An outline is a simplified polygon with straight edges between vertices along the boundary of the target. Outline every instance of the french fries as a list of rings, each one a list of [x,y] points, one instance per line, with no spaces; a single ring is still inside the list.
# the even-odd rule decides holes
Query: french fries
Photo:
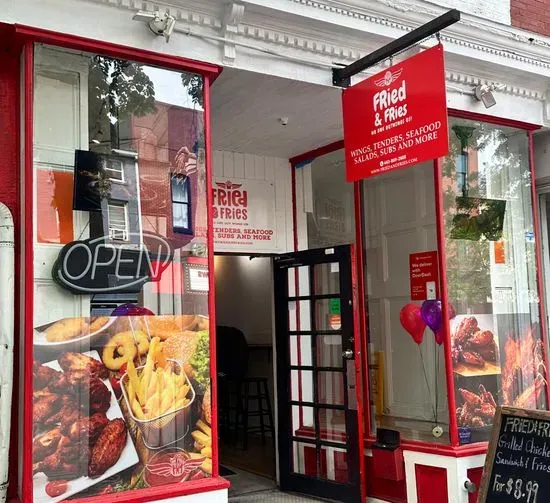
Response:
[[[196,424],[197,430],[194,430],[191,435],[195,442],[195,449],[201,452],[198,454],[192,454],[192,456],[203,456],[206,457],[200,467],[204,472],[211,474],[212,472],[212,432],[210,426],[200,419]]]
[[[187,405],[191,401],[187,397],[190,387],[186,380],[182,369],[179,374],[175,372],[163,353],[158,336],[151,340],[145,365],[141,370],[136,369],[133,360],[128,361],[127,366],[128,379],[125,385],[129,403],[134,416],[141,420],[155,418],[179,409]]]

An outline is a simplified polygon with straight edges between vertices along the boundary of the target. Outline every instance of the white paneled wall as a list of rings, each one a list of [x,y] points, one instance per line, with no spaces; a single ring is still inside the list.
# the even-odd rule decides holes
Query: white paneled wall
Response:
[[[287,159],[254,155],[227,151],[214,150],[213,157],[213,173],[215,177],[223,177],[229,180],[233,178],[264,180],[273,182],[274,187],[276,228],[275,248],[270,252],[277,253],[293,251],[292,211],[291,168]],[[243,253],[249,253],[249,249],[243,248]]]

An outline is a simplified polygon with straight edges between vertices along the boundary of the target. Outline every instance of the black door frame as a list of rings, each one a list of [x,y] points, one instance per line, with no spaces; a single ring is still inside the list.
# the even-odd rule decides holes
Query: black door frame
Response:
[[[351,503],[359,503],[361,499],[361,476],[363,472],[361,462],[363,451],[360,441],[360,416],[357,409],[358,395],[356,386],[360,388],[360,379],[356,379],[355,372],[360,356],[356,350],[359,346],[356,340],[353,303],[352,248],[349,244],[323,249],[309,250],[281,255],[274,258],[275,321],[276,339],[279,471],[281,489]],[[317,388],[315,353],[315,333],[330,334],[335,332],[315,330],[315,307],[310,308],[311,330],[304,333],[311,334],[312,366],[306,368],[313,371],[313,403],[292,401],[290,375],[295,366],[290,366],[290,336],[297,333],[289,331],[288,303],[293,301],[308,300],[334,298],[335,295],[316,295],[314,288],[314,274],[309,273],[309,296],[302,296],[296,291],[296,297],[289,297],[288,280],[288,269],[293,268],[335,262],[339,263],[341,331],[337,332],[342,334],[342,352],[351,349],[353,356],[347,359],[342,356],[342,370],[344,385],[343,406],[327,406],[345,411],[347,440],[344,444],[320,439],[320,435],[316,433],[315,440],[294,436],[292,421],[292,405],[313,406],[316,412]],[[317,473],[321,473],[320,462],[321,446],[343,448],[347,450],[348,480],[347,484],[292,472],[293,441],[308,443],[316,448]],[[319,416],[315,412],[315,431],[319,432]],[[322,404],[322,408],[328,407]]]

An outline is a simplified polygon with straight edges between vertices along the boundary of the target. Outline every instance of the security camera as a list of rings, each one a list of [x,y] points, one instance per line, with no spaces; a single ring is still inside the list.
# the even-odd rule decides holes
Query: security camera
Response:
[[[279,121],[281,125],[285,126],[287,125],[289,120],[288,117],[284,116],[279,118]]]
[[[144,11],[139,11],[133,16],[133,20],[148,22],[147,23],[150,29],[155,35],[162,36],[166,39],[167,43],[175,27],[175,18],[167,11],[163,14],[161,14],[157,11],[152,12]]]
[[[476,99],[484,104],[485,108],[489,108],[496,105],[496,100],[493,94],[494,87],[486,84],[480,84],[474,88],[474,95]]]

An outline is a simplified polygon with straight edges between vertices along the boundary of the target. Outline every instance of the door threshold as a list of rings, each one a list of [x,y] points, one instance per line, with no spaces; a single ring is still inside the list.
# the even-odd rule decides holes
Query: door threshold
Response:
[[[269,489],[243,494],[244,495],[230,497],[228,500],[229,503],[305,503],[324,502],[337,503],[332,500],[321,499],[290,492],[283,492],[278,489]]]

